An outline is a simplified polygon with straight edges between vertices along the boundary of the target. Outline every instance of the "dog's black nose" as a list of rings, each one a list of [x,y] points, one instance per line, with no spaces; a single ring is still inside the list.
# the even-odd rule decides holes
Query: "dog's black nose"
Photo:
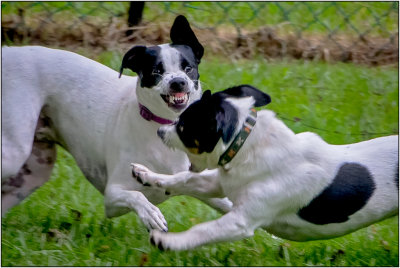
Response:
[[[178,77],[174,78],[170,81],[170,89],[175,92],[182,92],[186,90],[188,84],[187,83],[185,79]]]
[[[165,130],[164,130],[161,128],[160,127],[157,131],[157,135],[162,139],[164,139],[165,134]]]

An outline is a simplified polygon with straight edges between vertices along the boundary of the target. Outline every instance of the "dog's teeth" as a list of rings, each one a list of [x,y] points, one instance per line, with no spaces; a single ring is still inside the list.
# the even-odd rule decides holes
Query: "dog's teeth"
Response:
[[[189,94],[185,94],[182,96],[169,95],[168,98],[169,103],[174,104],[177,102],[183,103],[181,102],[187,102],[188,98],[189,98],[188,95]]]

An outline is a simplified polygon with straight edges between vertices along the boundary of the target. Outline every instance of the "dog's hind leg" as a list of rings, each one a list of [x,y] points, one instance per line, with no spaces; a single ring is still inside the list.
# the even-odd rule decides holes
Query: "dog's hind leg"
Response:
[[[22,118],[17,117],[10,119],[7,114],[2,117],[3,120],[2,125],[2,181],[16,175],[31,154],[33,141],[34,141],[35,127],[39,113],[36,118],[30,115],[22,121],[17,121]]]
[[[42,111],[36,124],[36,129],[34,128],[31,134],[28,130],[27,126],[20,125],[19,131],[12,127],[14,124],[7,125],[7,129],[2,132],[6,134],[3,141],[8,147],[3,147],[2,170],[2,215],[10,208],[18,204],[36,189],[49,180],[56,158],[56,147],[54,141],[55,135],[51,127],[51,122],[49,118],[45,116],[44,111]],[[24,132],[24,136],[16,137],[20,133],[12,135],[14,132]]]
[[[39,187],[49,180],[56,158],[56,147],[54,143],[44,142],[34,142],[33,145],[31,154],[16,175],[12,176],[2,181],[2,214],[4,215],[7,210],[19,203]]]

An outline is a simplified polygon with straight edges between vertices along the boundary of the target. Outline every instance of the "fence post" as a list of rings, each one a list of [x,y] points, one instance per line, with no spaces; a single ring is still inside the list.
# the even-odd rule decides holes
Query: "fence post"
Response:
[[[131,1],[130,4],[128,12],[128,26],[131,27],[136,26],[141,23],[142,19],[143,11],[145,3],[144,1]],[[131,30],[130,28],[126,33],[127,36],[131,35],[133,32],[132,28]]]

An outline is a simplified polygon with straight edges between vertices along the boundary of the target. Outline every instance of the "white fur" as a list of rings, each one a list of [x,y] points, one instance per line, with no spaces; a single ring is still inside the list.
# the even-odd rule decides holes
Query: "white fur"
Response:
[[[211,243],[234,240],[252,236],[256,228],[261,227],[273,234],[286,239],[301,241],[330,238],[340,236],[394,215],[398,213],[398,188],[395,184],[395,170],[398,163],[398,136],[383,137],[348,145],[330,145],[323,141],[318,135],[308,132],[296,134],[277,119],[272,111],[264,110],[259,112],[256,125],[241,149],[227,166],[214,170],[206,170],[200,173],[185,171],[171,176],[154,173],[144,166],[137,164],[133,164],[133,171],[143,182],[179,194],[188,194],[194,196],[220,197],[226,196],[234,203],[231,212],[216,220],[199,224],[184,232],[178,233],[162,233],[154,230],[150,236],[154,244],[165,249],[184,250]],[[313,224],[297,216],[299,209],[307,205],[331,183],[341,165],[347,162],[355,162],[367,167],[373,177],[376,189],[364,207],[349,216],[349,220],[341,223],[332,223],[321,225]],[[210,159],[217,159],[221,154],[218,143],[215,150],[206,157]],[[235,107],[245,107],[244,103]],[[215,162],[207,168],[215,167]],[[238,110],[243,113],[244,109]]]
[[[129,163],[133,161],[144,163],[153,169],[166,174],[171,174],[188,169],[190,163],[183,152],[169,150],[156,136],[158,124],[152,121],[147,121],[139,115],[138,100],[158,116],[174,120],[177,114],[168,107],[159,95],[160,89],[141,88],[137,77],[123,76],[118,80],[118,73],[103,65],[74,53],[41,47],[2,47],[2,143],[2,183],[8,180],[10,176],[16,175],[31,153],[36,124],[42,107],[45,107],[46,114],[54,124],[56,140],[72,154],[83,173],[98,190],[105,195],[105,210],[108,217],[117,216],[135,210],[148,229],[166,230],[166,223],[161,211],[151,203],[157,204],[167,199],[164,190],[144,187],[132,179]],[[230,201],[208,199],[204,201],[213,206],[229,210]],[[191,88],[192,100],[199,98],[201,89]],[[15,203],[4,203],[3,212]],[[7,195],[3,193],[2,200]],[[165,46],[161,50],[169,48]]]

